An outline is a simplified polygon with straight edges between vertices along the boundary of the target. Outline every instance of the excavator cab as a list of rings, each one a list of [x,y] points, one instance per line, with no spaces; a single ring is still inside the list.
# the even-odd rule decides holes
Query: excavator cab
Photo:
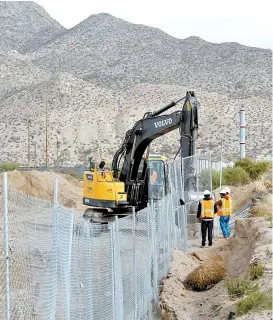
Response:
[[[168,176],[167,161],[166,157],[158,155],[151,155],[149,158],[148,164],[149,172],[148,194],[148,200],[158,200],[162,199],[164,195],[168,193]]]

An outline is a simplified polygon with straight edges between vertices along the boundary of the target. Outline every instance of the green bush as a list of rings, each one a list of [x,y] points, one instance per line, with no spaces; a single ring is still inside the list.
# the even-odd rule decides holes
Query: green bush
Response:
[[[264,274],[264,266],[261,265],[251,264],[250,268],[249,275],[250,280],[255,280],[263,276]]]
[[[76,171],[72,171],[68,173],[68,174],[77,179],[82,180],[83,180],[83,174],[81,172],[74,170]]]
[[[223,168],[222,176],[223,180],[222,184],[227,185],[235,186],[244,185],[248,183],[249,183],[249,177],[247,173],[243,168],[239,167],[235,167],[231,168]]]
[[[200,174],[199,179],[199,184],[200,188],[205,189],[210,189],[210,170],[208,169],[203,169]],[[220,183],[220,174],[218,171],[212,170],[212,188],[213,190],[219,187]]]
[[[264,292],[258,291],[249,294],[245,299],[241,300],[236,304],[237,308],[237,316],[240,316],[246,314],[251,311],[253,311],[272,310],[272,295],[273,294]]]
[[[242,297],[248,293],[251,292],[255,291],[258,289],[258,285],[257,284],[253,285],[248,279],[244,279],[242,280],[238,278],[235,278],[235,279],[228,281],[227,279],[226,283],[228,291],[229,297],[230,295],[231,300],[235,300],[238,298]]]
[[[246,158],[240,160],[235,163],[235,167],[239,167],[244,169],[248,174],[251,180],[257,180],[261,178],[263,174],[267,172],[272,166],[273,165],[269,162],[265,161],[260,161],[256,162],[250,158]]]
[[[0,169],[3,171],[9,171],[18,170],[19,168],[19,164],[12,162],[6,162],[1,164],[0,165]]]

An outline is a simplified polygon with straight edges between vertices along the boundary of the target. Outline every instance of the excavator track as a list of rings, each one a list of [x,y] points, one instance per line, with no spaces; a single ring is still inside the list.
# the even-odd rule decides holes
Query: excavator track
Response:
[[[119,208],[112,210],[105,208],[89,208],[83,213],[83,218],[87,221],[93,224],[100,225],[106,225],[115,221],[116,217],[120,218],[125,217],[131,214],[132,211],[131,208]]]

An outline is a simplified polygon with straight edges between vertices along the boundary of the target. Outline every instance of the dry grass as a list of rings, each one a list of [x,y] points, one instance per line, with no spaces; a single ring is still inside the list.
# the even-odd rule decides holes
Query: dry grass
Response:
[[[261,200],[257,201],[252,208],[251,211],[250,211],[252,215],[259,217],[264,217],[271,216],[272,214],[272,194],[269,194],[261,198]]]
[[[184,285],[189,288],[196,291],[201,291],[208,290],[224,278],[226,269],[225,263],[221,257],[218,254],[216,259],[211,259],[205,260],[203,264],[191,272],[184,281]]]
[[[272,187],[272,182],[267,180],[264,182],[264,184],[267,189],[271,189]]]

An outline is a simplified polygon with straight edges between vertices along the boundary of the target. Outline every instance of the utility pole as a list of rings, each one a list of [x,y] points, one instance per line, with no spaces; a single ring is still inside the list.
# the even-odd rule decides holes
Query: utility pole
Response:
[[[46,96],[46,131],[45,129],[46,133],[46,138],[45,136],[46,142],[45,150],[46,152],[46,160],[45,158],[46,166],[46,170],[48,170],[48,103],[47,94]]]
[[[245,108],[242,106],[240,110],[240,159],[246,158],[245,157],[245,132],[246,128],[245,115]]]
[[[59,145],[60,143],[58,139],[58,135],[57,138],[57,146],[56,151],[57,153],[56,158],[57,166],[59,169]]]
[[[220,162],[220,190],[221,192],[222,184],[222,162],[223,148],[223,140],[221,140],[221,147]]]
[[[37,156],[37,150],[36,141],[34,144],[34,167],[36,171],[37,164],[36,160]]]
[[[28,171],[30,171],[30,119],[28,119]]]

